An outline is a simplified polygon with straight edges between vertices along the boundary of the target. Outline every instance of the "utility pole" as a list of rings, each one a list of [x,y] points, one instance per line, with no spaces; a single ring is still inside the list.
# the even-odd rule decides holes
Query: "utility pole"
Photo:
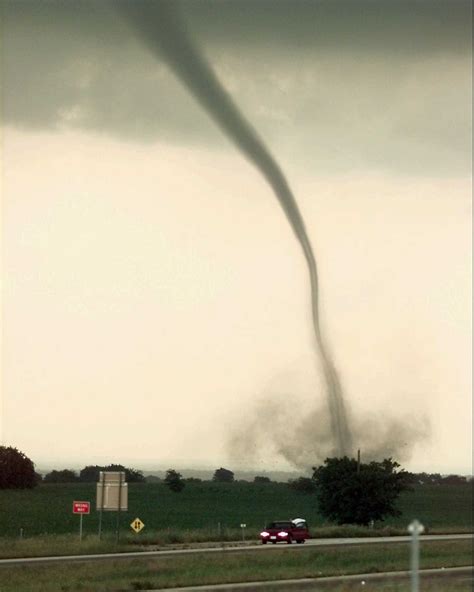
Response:
[[[360,457],[361,457],[360,453],[360,449],[358,449],[357,454],[357,472],[359,475],[360,471]]]

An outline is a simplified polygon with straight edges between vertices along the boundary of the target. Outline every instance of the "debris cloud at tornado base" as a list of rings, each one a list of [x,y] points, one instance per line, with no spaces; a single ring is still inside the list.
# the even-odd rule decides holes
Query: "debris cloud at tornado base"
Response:
[[[294,393],[280,391],[277,395],[272,388],[272,394],[263,397],[245,411],[227,442],[227,453],[230,460],[236,463],[244,462],[249,466],[257,466],[265,458],[272,458],[276,456],[285,460],[290,465],[308,473],[312,467],[323,463],[325,459],[338,455],[331,430],[327,407],[319,403],[312,406],[303,401],[297,406]],[[415,415],[401,412],[389,416],[371,411],[352,418],[352,434],[357,447],[361,452],[363,461],[382,460],[390,457],[400,462],[409,461],[416,445],[429,438],[431,431],[430,424],[425,414]]]
[[[316,261],[303,219],[294,196],[280,167],[254,129],[241,113],[218,79],[211,66],[189,35],[185,23],[180,16],[176,0],[119,0],[113,3],[131,24],[143,43],[154,55],[165,60],[176,76],[241,152],[261,173],[273,190],[301,247],[308,267],[311,289],[312,317],[317,351],[320,357],[321,368],[324,375],[327,397],[324,415],[325,449],[329,447],[335,455],[353,454],[353,441],[343,394],[338,374],[328,353],[321,333],[319,317],[319,291]],[[314,444],[323,443],[315,434],[321,427],[321,415],[313,428]]]

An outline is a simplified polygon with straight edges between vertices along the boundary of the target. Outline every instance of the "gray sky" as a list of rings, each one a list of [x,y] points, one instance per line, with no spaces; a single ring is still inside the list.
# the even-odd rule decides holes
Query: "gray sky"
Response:
[[[163,63],[150,54],[119,14],[103,2],[4,2],[2,83],[3,197],[3,442],[18,446],[38,462],[85,463],[111,460],[140,463],[251,466],[270,469],[290,466],[271,438],[261,442],[252,427],[251,447],[229,446],[229,434],[249,436],[248,427],[271,421],[267,403],[277,404],[291,446],[312,450],[306,441],[292,441],[308,417],[315,430],[324,430],[324,414],[317,416],[323,388],[312,345],[309,291],[304,259],[280,208],[261,176],[245,161]],[[199,2],[182,5],[189,29],[235,101],[263,137],[287,175],[302,210],[319,263],[323,325],[355,423],[374,434],[394,421],[421,436],[414,442],[400,429],[396,434],[407,440],[407,466],[415,469],[470,472],[472,425],[470,345],[471,159],[471,47],[469,2]]]

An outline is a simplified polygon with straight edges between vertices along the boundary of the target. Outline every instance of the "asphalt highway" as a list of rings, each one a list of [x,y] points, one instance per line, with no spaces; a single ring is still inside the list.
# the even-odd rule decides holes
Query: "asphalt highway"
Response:
[[[154,557],[178,555],[190,555],[208,553],[231,553],[246,552],[250,550],[262,552],[269,552],[279,548],[291,548],[287,544],[240,544],[226,543],[222,546],[203,546],[192,548],[167,549],[148,551],[142,551],[115,553],[72,555],[0,559],[0,567],[5,566],[32,564],[41,564],[65,562],[78,562],[104,560],[131,559],[138,559]],[[391,537],[374,537],[310,539],[303,545],[292,544],[291,549],[301,550],[310,546],[321,547],[343,545],[383,544],[404,543],[411,541],[411,536],[395,536]],[[424,535],[420,536],[420,542],[451,540],[464,540],[469,539],[474,540],[474,534],[454,534],[452,535]]]

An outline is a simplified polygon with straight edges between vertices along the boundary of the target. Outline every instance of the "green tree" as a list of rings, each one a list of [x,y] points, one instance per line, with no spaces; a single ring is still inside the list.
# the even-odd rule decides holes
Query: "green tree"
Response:
[[[442,482],[443,484],[452,485],[457,485],[466,484],[468,481],[466,476],[462,476],[454,474],[451,474],[444,477],[443,478]]]
[[[54,470],[46,474],[43,479],[44,483],[69,483],[78,481],[78,477],[75,471],[67,469],[62,470]]]
[[[163,480],[161,478],[155,475],[148,475],[145,477],[145,481],[148,483],[159,483]]]
[[[96,465],[88,465],[81,470],[79,474],[79,480],[82,482],[96,482],[99,480],[100,472],[106,468]]]
[[[372,521],[379,521],[390,515],[395,516],[400,515],[400,511],[396,507],[396,501],[402,491],[410,489],[408,474],[403,470],[399,470],[400,465],[390,458],[378,463],[374,461],[367,464],[359,464],[355,459],[345,458],[327,458],[323,466],[314,469],[313,478],[316,484],[316,493],[319,505],[319,511],[326,518],[339,524],[350,524],[367,525]]]
[[[215,471],[212,480],[218,482],[233,482],[234,480],[234,473],[231,471],[227,469],[221,467]]]
[[[314,479],[306,477],[300,477],[296,479],[289,482],[289,486],[296,491],[303,493],[309,494],[310,493],[314,493],[316,489],[316,484]]]
[[[33,463],[24,453],[13,447],[0,446],[0,489],[13,489],[32,488],[36,486],[38,482]]]
[[[127,482],[132,483],[141,482],[145,482],[145,478],[141,471],[118,464],[111,464],[101,470],[112,471],[125,471],[125,478]]]
[[[271,481],[269,477],[265,476],[255,476],[254,479],[254,483],[261,484],[266,483],[270,483]]]
[[[106,466],[88,465],[81,470],[79,476],[79,480],[83,482],[99,482],[100,471],[124,471],[126,481],[130,483],[137,482],[145,482],[145,478],[142,473],[142,472],[132,468],[127,468],[120,464],[111,464]]]
[[[184,489],[185,485],[185,481],[180,473],[172,469],[168,469],[164,480],[166,484],[170,489],[172,491],[178,493]]]

